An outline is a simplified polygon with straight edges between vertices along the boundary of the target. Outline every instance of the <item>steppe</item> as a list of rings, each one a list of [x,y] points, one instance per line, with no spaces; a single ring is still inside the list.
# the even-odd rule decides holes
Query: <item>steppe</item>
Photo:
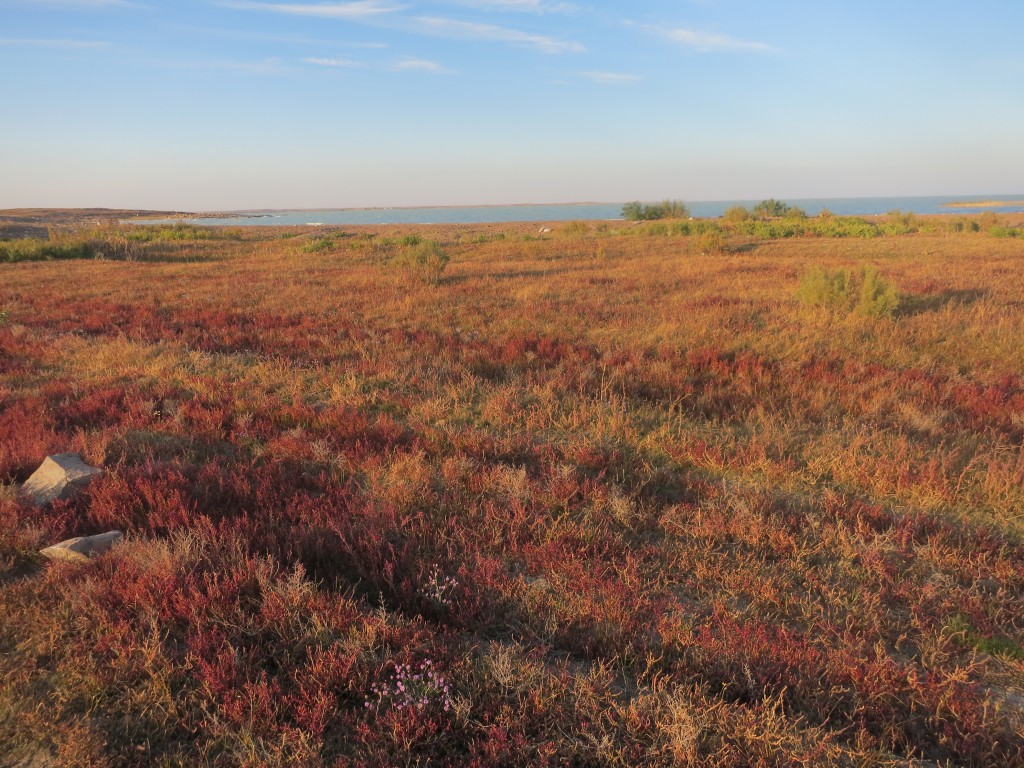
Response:
[[[322,228],[134,228],[36,213],[30,234],[51,229],[52,252],[21,242],[0,271],[0,765],[122,766],[671,765],[708,766],[1024,766],[1024,250],[1020,216],[891,216],[880,221],[629,222]],[[37,508],[17,491],[46,455],[73,451],[105,472],[77,496]],[[808,274],[863,276],[865,266],[898,293],[900,303],[871,312],[812,300]],[[87,563],[46,563],[37,551],[60,540],[117,529],[125,542]]]

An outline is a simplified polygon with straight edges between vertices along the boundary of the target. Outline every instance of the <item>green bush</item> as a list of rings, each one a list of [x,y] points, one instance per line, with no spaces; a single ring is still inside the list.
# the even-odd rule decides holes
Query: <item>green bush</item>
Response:
[[[301,251],[305,253],[320,253],[333,250],[335,247],[335,243],[333,239],[329,237],[319,237],[310,240],[301,246]]]
[[[216,233],[209,228],[179,223],[172,225],[137,225],[127,229],[99,229],[89,234],[94,237],[119,236],[137,242],[167,242],[193,240],[205,240],[216,239]]]
[[[721,232],[717,230],[707,230],[696,237],[692,245],[694,251],[702,255],[707,255],[720,254],[726,251],[725,241]]]
[[[724,221],[734,223],[746,221],[751,218],[751,213],[744,206],[736,205],[725,210],[722,217]]]
[[[92,243],[83,241],[53,242],[30,238],[0,242],[0,262],[14,263],[14,262],[93,258],[98,255]]]
[[[1011,238],[1020,236],[1022,234],[1022,230],[1004,225],[996,225],[988,229],[988,234],[993,237],[1000,238]]]
[[[829,214],[810,220],[806,223],[807,233],[822,237],[850,237],[869,238],[876,237],[881,234],[879,228],[874,224],[864,219],[857,217],[837,216]]]
[[[410,234],[402,237],[399,242],[402,247],[412,247],[420,245],[423,241],[421,236],[417,234]]]
[[[882,233],[889,235],[900,235],[918,232],[921,223],[913,213],[903,213],[897,209],[888,212],[885,222],[880,227]]]
[[[964,217],[959,217],[948,222],[946,226],[948,231],[956,233],[969,232],[977,232],[981,230],[977,220]]]
[[[582,239],[587,237],[590,233],[590,229],[586,222],[580,221],[573,221],[562,227],[561,234],[569,238],[576,239]]]
[[[869,267],[861,269],[859,299],[855,309],[858,313],[875,317],[891,317],[899,305],[899,296],[894,286],[879,275],[876,269]]]
[[[406,249],[396,256],[393,263],[406,271],[410,277],[420,282],[436,285],[440,282],[442,274],[450,261],[450,257],[441,245],[434,241],[423,241],[418,244]]]
[[[849,272],[840,270],[834,272],[815,267],[803,276],[796,292],[797,298],[806,305],[824,307],[830,309],[848,311],[850,307],[850,289],[849,284],[850,276]]]
[[[839,313],[855,313],[875,317],[891,317],[899,305],[899,296],[894,286],[883,278],[871,267],[864,267],[858,273],[848,270],[829,271],[816,267],[802,277],[796,293],[798,299],[806,305],[821,307]]]
[[[760,202],[753,208],[752,212],[753,216],[760,218],[776,218],[786,216],[793,208],[784,202],[771,198]]]
[[[625,204],[622,210],[622,217],[627,220],[638,221],[646,221],[670,218],[687,218],[690,214],[686,205],[682,202],[666,200],[660,203],[646,204],[638,202],[632,202]]]

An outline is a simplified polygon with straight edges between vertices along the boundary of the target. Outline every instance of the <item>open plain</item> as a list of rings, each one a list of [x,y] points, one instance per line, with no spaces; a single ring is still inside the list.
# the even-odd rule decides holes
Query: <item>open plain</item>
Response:
[[[58,221],[50,253],[22,243],[0,270],[0,765],[124,766],[669,765],[1024,766],[1024,243],[1019,220],[953,216],[871,223],[697,222],[326,228],[107,228],[77,234]],[[871,269],[898,292],[899,305],[865,313],[807,299],[805,275]],[[77,496],[34,507],[17,490],[47,455],[68,452],[105,471]],[[117,529],[127,535],[112,551],[85,562],[46,562],[37,551],[63,539]]]

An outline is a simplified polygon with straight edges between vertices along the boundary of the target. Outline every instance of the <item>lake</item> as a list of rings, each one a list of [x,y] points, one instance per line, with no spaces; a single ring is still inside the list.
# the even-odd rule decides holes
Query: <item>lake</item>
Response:
[[[240,211],[223,217],[195,219],[193,223],[205,225],[256,226],[391,224],[489,223],[506,222],[548,222],[582,220],[620,220],[623,203],[581,203],[573,204],[444,207]],[[918,214],[960,214],[985,212],[1024,212],[1024,194],[1019,195],[835,198],[785,199],[787,203],[800,207],[810,215],[815,215],[825,208],[838,215],[879,215],[895,209]],[[693,217],[705,218],[718,217],[729,207],[740,205],[751,208],[758,200],[732,200],[728,201],[686,201]],[[954,202],[991,202],[995,205],[952,208],[944,206]],[[176,220],[146,220],[145,224],[168,223]]]

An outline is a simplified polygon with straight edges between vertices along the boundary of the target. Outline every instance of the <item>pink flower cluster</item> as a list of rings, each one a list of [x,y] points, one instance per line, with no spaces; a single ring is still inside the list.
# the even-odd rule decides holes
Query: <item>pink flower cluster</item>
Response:
[[[428,659],[418,665],[400,664],[396,666],[391,679],[383,684],[374,684],[371,689],[372,693],[365,702],[365,707],[378,710],[391,709],[423,709],[433,706],[440,706],[445,713],[451,709],[450,686],[443,675],[433,669],[433,663]]]
[[[438,566],[434,566],[427,581],[421,589],[421,594],[439,608],[451,608],[454,601],[454,593],[458,586],[457,580],[442,573]]]

